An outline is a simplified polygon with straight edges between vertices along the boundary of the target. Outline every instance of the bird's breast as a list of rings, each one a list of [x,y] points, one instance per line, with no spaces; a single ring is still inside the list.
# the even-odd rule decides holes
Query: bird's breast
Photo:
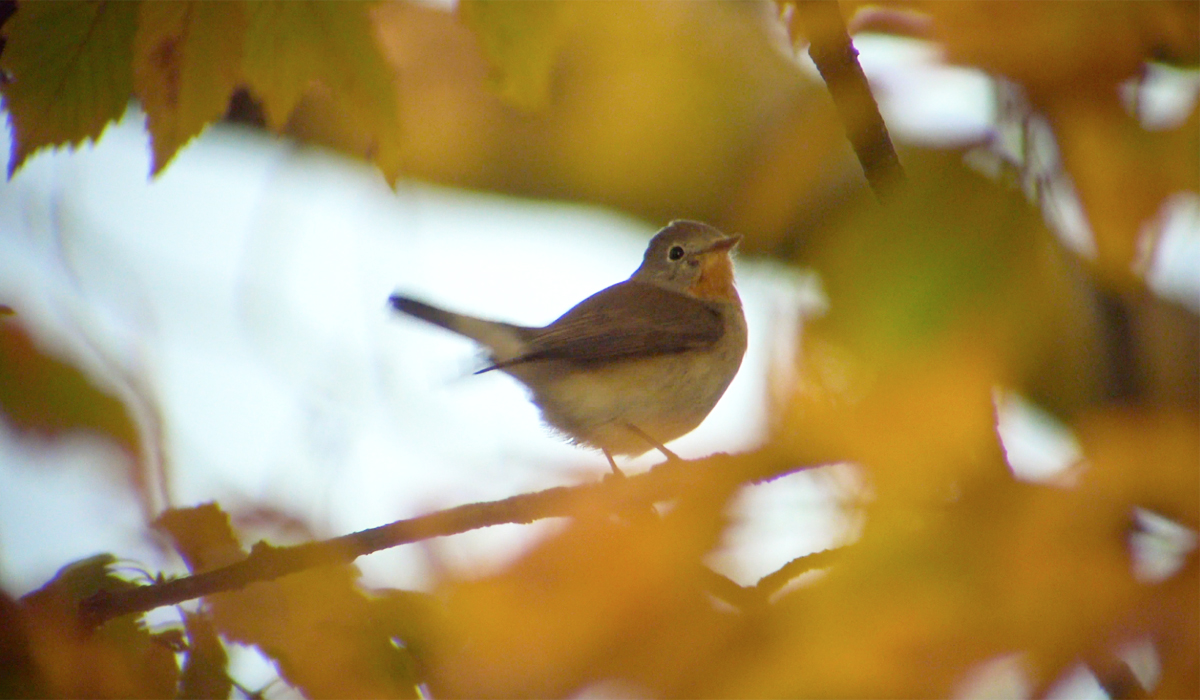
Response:
[[[702,261],[701,271],[697,279],[688,289],[688,293],[695,297],[706,300],[725,302],[736,302],[740,307],[740,301],[734,285],[734,272],[732,262],[726,254],[705,256]]]

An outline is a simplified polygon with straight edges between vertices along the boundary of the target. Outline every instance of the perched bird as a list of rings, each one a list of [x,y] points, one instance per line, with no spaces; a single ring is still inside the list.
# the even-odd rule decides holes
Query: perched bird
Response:
[[[637,456],[653,448],[670,458],[677,458],[663,445],[693,430],[709,414],[738,371],[747,343],[747,329],[740,299],[735,288],[731,251],[741,239],[699,222],[676,219],[651,239],[640,266],[629,279],[592,294],[545,327],[523,327],[447,311],[396,293],[388,300],[394,309],[475,340],[489,351],[490,365],[479,372],[501,370],[528,386],[545,422],[576,443],[601,449],[618,474],[613,455]]]

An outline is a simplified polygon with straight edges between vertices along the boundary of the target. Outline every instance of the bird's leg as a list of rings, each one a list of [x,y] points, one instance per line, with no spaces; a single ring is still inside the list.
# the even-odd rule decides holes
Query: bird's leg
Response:
[[[621,509],[620,513],[631,521],[646,522],[659,520],[660,516],[653,503],[648,503],[643,506],[629,504]],[[608,450],[601,448],[610,464],[613,474],[605,475],[604,480],[614,479],[619,480],[624,479],[626,475],[618,468],[612,455]]]
[[[636,426],[630,423],[625,423],[625,426],[631,431],[635,433],[643,439],[654,448],[661,452],[668,460],[683,461],[679,456],[674,453]]]
[[[612,470],[612,476],[618,478],[624,478],[625,476],[622,470],[620,470],[610,452],[605,449],[601,449],[607,459]]]

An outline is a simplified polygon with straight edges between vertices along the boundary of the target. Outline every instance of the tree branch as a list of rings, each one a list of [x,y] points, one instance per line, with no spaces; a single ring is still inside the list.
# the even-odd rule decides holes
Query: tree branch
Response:
[[[838,3],[827,0],[796,0],[791,29],[794,41],[798,29],[809,41],[808,52],[827,86],[867,180],[879,200],[885,200],[892,187],[904,181],[904,173],[886,127],[857,58],[858,54],[851,41]]]
[[[582,496],[598,495],[606,500],[613,513],[671,498],[686,487],[719,477],[737,483],[767,480],[820,465],[797,465],[770,448],[734,456],[720,454],[694,461],[669,460],[642,474],[567,487],[557,487],[495,501],[464,505],[325,540],[284,547],[275,547],[260,541],[245,559],[225,567],[124,591],[101,591],[80,602],[80,619],[86,629],[92,629],[115,617],[146,611],[217,593],[240,589],[251,583],[270,580],[311,568],[352,562],[357,557],[395,546],[501,524],[527,524],[543,518],[570,516]]]
[[[812,553],[795,558],[779,569],[761,578],[753,588],[765,601],[797,577],[812,570],[828,566],[843,553],[838,549],[831,549]]]

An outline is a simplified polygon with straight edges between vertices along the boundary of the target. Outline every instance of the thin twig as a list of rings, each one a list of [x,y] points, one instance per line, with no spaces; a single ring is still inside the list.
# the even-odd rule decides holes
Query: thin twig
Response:
[[[831,549],[812,553],[798,557],[790,561],[779,569],[761,578],[752,589],[757,592],[764,601],[797,577],[814,569],[826,567],[842,555],[841,549]]]
[[[582,497],[599,496],[613,512],[623,512],[633,507],[673,498],[689,487],[717,477],[741,484],[819,466],[815,464],[797,465],[776,452],[766,449],[735,456],[720,454],[694,461],[669,460],[642,474],[512,496],[503,500],[464,505],[326,540],[278,548],[259,541],[245,559],[224,567],[150,585],[119,591],[102,591],[80,602],[81,622],[88,630],[116,617],[142,612],[212,594],[240,589],[254,582],[269,581],[293,573],[322,566],[348,563],[360,556],[399,545],[501,524],[526,524],[544,518],[570,516]]]
[[[892,188],[904,180],[904,172],[858,59],[858,53],[851,41],[838,3],[827,0],[797,0],[793,18],[809,41],[808,52],[827,86],[867,180],[879,200],[884,201]]]
[[[711,595],[744,612],[749,612],[760,608],[766,600],[752,587],[746,587],[741,585],[729,578],[705,566],[700,566],[699,571],[702,585]]]

